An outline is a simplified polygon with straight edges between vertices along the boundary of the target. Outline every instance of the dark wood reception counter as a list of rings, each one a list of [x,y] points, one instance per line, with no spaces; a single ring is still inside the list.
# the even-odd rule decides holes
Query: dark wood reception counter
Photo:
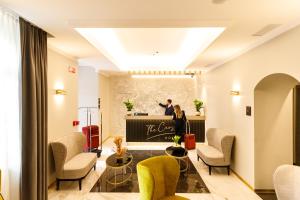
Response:
[[[174,121],[172,120],[172,116],[161,116],[151,115],[149,116],[125,116],[126,122],[126,142],[172,142],[171,138],[175,135]],[[195,134],[196,138],[196,142],[205,142],[205,117],[201,116],[186,116],[190,124],[191,133]]]

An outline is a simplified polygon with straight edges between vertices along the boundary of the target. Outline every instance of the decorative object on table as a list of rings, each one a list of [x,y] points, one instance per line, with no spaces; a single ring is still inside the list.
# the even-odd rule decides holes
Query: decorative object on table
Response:
[[[205,114],[201,112],[203,112],[203,101],[199,100],[200,99],[196,99],[193,101],[196,109],[196,115],[199,116],[201,115],[202,116]]]
[[[134,106],[133,102],[128,99],[128,100],[123,102],[127,109],[127,115],[131,115],[132,113],[131,112]]]
[[[123,157],[127,151],[127,148],[126,147],[122,147],[122,146],[123,137],[121,136],[117,136],[114,138],[114,142],[116,145],[116,152],[117,160],[116,158],[117,163],[122,163],[123,161]]]
[[[195,149],[196,145],[196,138],[194,133],[193,135],[190,131],[190,124],[188,120],[186,122],[186,135],[185,133],[184,138],[185,148],[188,150]]]
[[[181,136],[176,135],[172,137],[173,142],[174,142],[176,147],[179,147],[180,146],[179,141],[181,137]]]

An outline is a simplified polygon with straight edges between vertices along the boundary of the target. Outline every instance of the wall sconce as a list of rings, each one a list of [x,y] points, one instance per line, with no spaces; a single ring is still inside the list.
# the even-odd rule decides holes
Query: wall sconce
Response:
[[[61,89],[56,89],[55,92],[56,95],[66,95],[66,91]]]
[[[239,96],[240,95],[240,91],[236,90],[232,90],[231,89],[230,94],[234,96]]]

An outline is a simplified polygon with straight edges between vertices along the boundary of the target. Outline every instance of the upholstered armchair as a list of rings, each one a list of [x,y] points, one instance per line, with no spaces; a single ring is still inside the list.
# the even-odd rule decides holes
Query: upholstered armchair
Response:
[[[209,173],[211,176],[211,168],[214,167],[226,167],[227,169],[228,175],[230,174],[231,154],[234,138],[234,136],[223,130],[214,128],[209,128],[206,133],[207,141],[208,144],[200,144],[197,148],[197,154],[198,162],[200,158],[209,168]]]
[[[299,200],[300,198],[300,192],[299,188],[300,184],[300,168],[299,166],[287,165],[282,165],[277,168],[273,176],[273,178],[274,186],[276,194],[278,200]]]
[[[96,165],[97,157],[95,153],[89,153],[83,152],[84,146],[86,142],[85,136],[80,133],[72,133],[67,136],[62,138],[55,142],[52,142],[51,145],[53,152],[54,159],[55,163],[56,177],[57,191],[59,188],[61,181],[75,181],[75,180],[79,181],[79,188],[81,191],[81,185],[82,179],[86,177],[86,175],[90,172],[92,168],[96,169]]]
[[[179,178],[180,172],[179,166],[177,162],[174,158],[167,156],[156,156],[158,157],[153,157],[140,162],[137,165],[138,180],[139,184],[140,194],[141,200],[187,200],[186,198],[175,195],[177,184]]]

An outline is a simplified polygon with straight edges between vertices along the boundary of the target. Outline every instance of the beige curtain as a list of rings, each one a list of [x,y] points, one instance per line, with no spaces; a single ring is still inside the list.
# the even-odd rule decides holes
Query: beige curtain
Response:
[[[20,18],[21,57],[22,77],[22,155],[21,178],[21,200],[47,200],[47,119],[47,33],[39,28]]]

